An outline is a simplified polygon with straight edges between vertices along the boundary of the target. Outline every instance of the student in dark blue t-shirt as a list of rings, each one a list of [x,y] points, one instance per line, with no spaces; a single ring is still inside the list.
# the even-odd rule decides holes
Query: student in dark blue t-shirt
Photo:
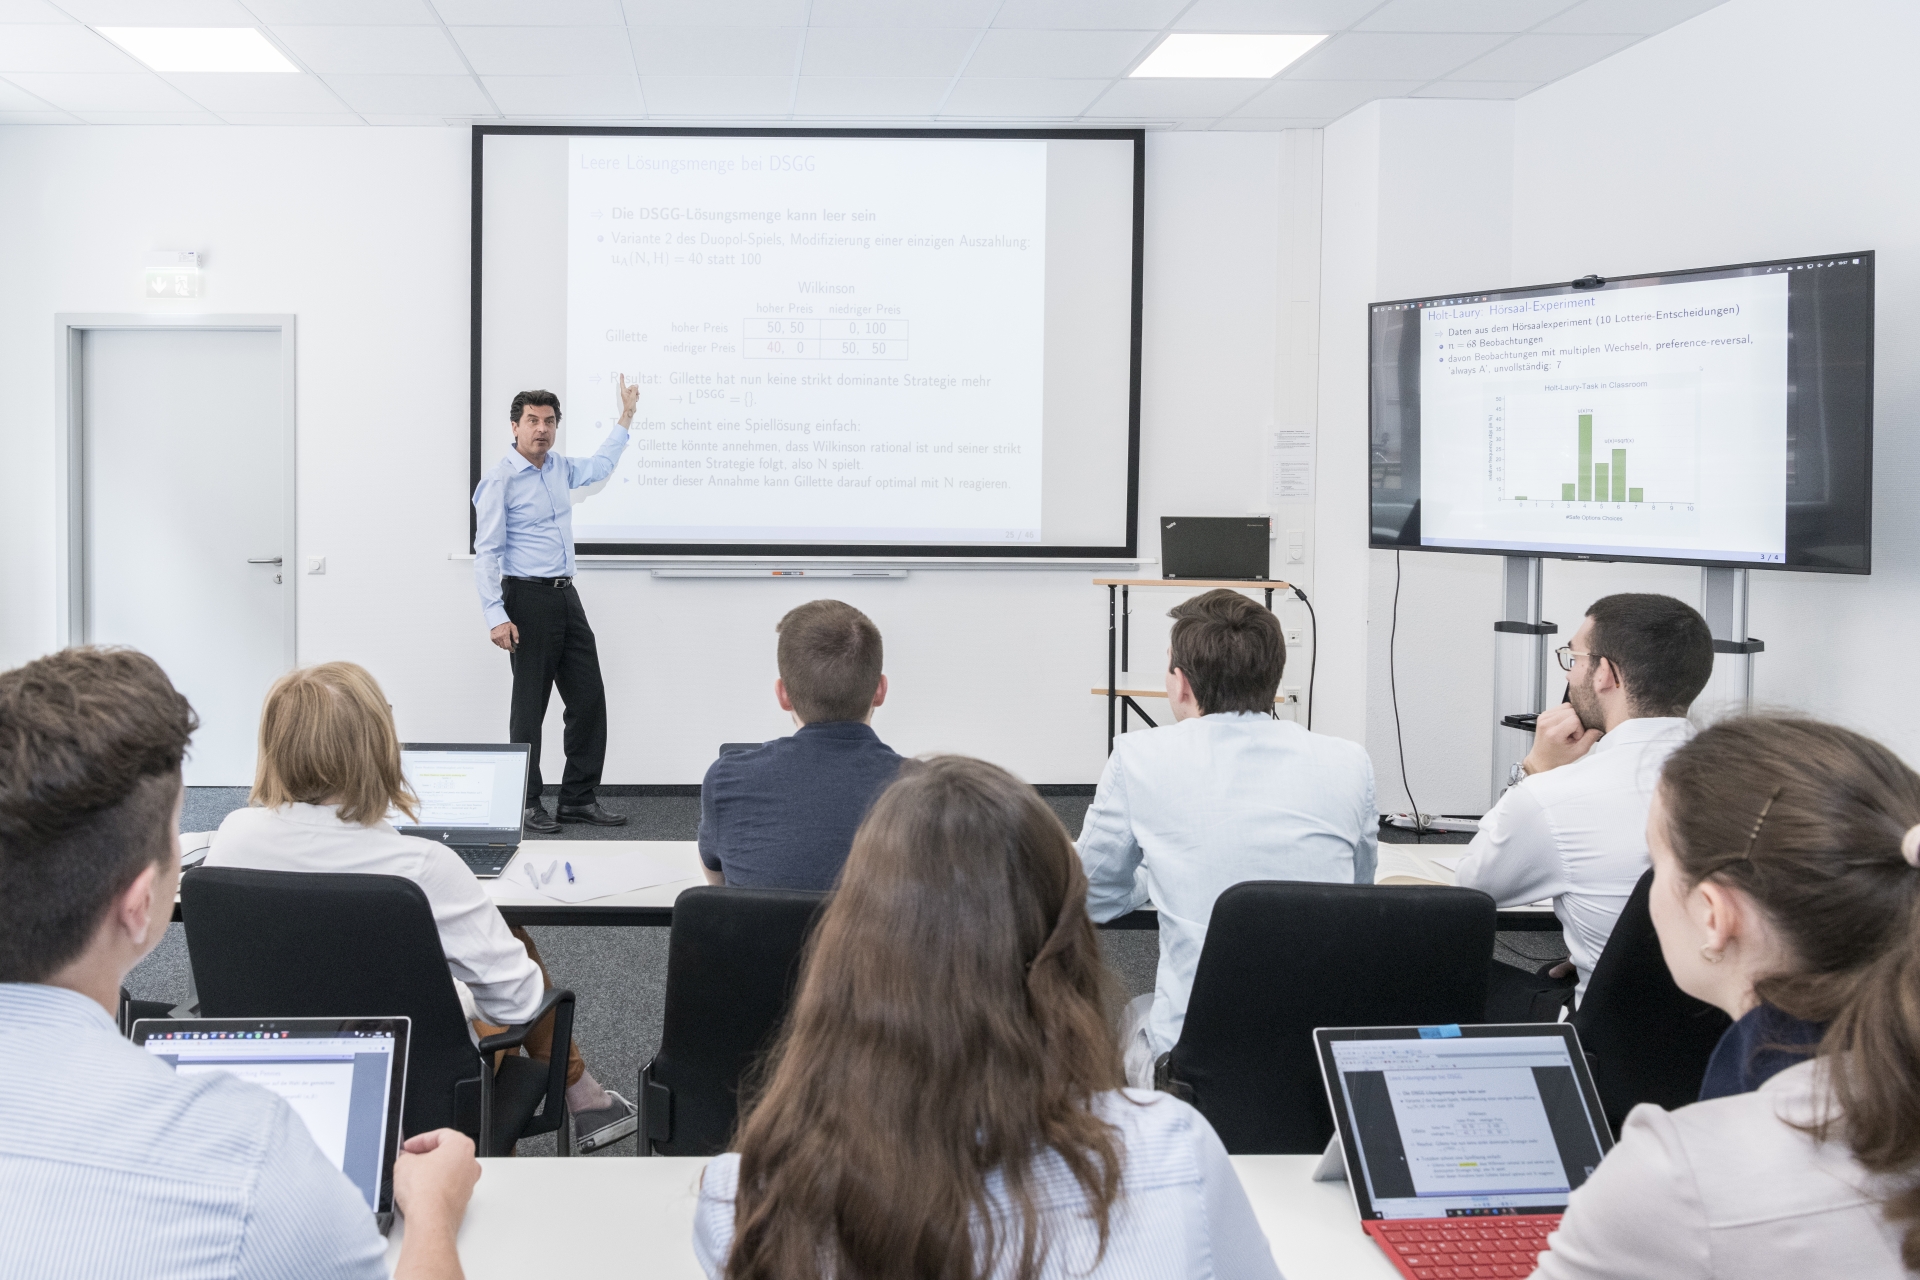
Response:
[[[896,777],[903,758],[879,740],[869,723],[887,694],[880,632],[862,612],[840,601],[817,600],[791,610],[777,626],[779,673],[774,692],[781,708],[791,713],[798,732],[748,750],[728,752],[710,766],[703,783],[698,845],[709,882],[740,886],[826,890],[833,886],[869,806]]]

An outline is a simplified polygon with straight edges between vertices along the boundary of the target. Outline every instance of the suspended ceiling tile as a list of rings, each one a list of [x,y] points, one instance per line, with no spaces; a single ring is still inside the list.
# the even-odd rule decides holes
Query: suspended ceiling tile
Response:
[[[635,27],[682,25],[752,27],[804,27],[808,20],[809,0],[702,0],[697,5],[681,0],[623,0],[627,23]]]
[[[642,91],[651,115],[737,117],[763,117],[787,114],[792,100],[795,83],[792,77],[646,76],[642,79]]]
[[[341,111],[334,112],[280,113],[222,112],[221,117],[227,124],[247,126],[298,126],[303,127],[361,125],[365,122],[358,114]]]
[[[1105,79],[1055,79],[1035,77],[985,77],[965,76],[956,83],[941,112],[942,117],[999,118],[1058,118],[1078,116],[1110,83]]]
[[[437,13],[449,26],[607,26],[624,25],[626,18],[618,0],[432,0]]]
[[[454,27],[454,37],[478,75],[614,75],[633,72],[633,58],[624,26],[568,27]]]
[[[622,76],[484,76],[484,84],[498,107],[507,115],[542,115],[638,116],[646,113],[638,81],[630,74]]]
[[[1506,37],[1495,34],[1447,34],[1349,33],[1336,36],[1317,47],[1286,71],[1288,79],[1320,79],[1337,80],[1382,79],[1429,80],[1439,78],[1499,45]]]
[[[973,31],[950,29],[815,28],[807,33],[802,75],[840,78],[863,77],[883,68],[890,77],[951,77],[959,73],[979,33]]]
[[[138,27],[171,26],[256,27],[260,21],[238,0],[62,0],[62,7],[73,19],[90,26],[127,26]]]
[[[804,76],[799,79],[794,111],[796,116],[877,116],[882,117],[931,116],[937,109],[953,81],[946,77]]]
[[[1153,37],[1147,32],[1082,30],[1058,31],[1000,29],[987,31],[965,68],[968,76],[1087,78],[1111,78],[1124,72],[1146,48]]]
[[[71,124],[80,122],[76,116],[66,112],[50,110],[0,110],[0,124]]]
[[[81,25],[30,24],[5,27],[0,37],[0,74],[15,72],[50,73],[77,72],[112,73],[147,73],[142,64],[101,36]]]
[[[321,74],[467,74],[467,66],[446,30],[438,26],[287,25],[273,28],[272,32],[308,69]]]
[[[1421,81],[1283,81],[1276,82],[1249,101],[1235,115],[1274,118],[1338,118],[1369,101],[1406,96],[1422,85]]]
[[[1541,33],[1590,34],[1653,34],[1667,29],[1719,5],[1724,0],[1586,0],[1540,26]]]
[[[992,25],[997,28],[1054,29],[1095,29],[1159,31],[1185,8],[1186,0],[1006,0],[994,17]]]
[[[1447,78],[1458,80],[1519,80],[1552,81],[1588,66],[1637,41],[1642,37],[1626,34],[1604,35],[1529,35],[1520,36],[1486,55],[1458,68]]]
[[[1228,32],[1331,33],[1345,30],[1378,6],[1380,0],[1198,0],[1173,23],[1177,30]]]
[[[999,6],[1001,0],[813,0],[808,25],[817,28],[841,27],[968,28],[976,29],[986,26]]]
[[[200,106],[151,73],[15,73],[7,77],[17,86],[60,109],[82,114],[105,112],[196,112]]]
[[[211,113],[194,111],[168,112],[85,111],[75,113],[84,123],[98,125],[189,125],[194,126],[219,125],[223,123],[219,117]]]
[[[1518,32],[1527,30],[1568,7],[1569,0],[1391,0],[1358,24],[1356,30],[1406,32]]]
[[[629,35],[640,74],[690,76],[778,76],[794,74],[798,68],[801,48],[807,33],[804,27],[652,27],[632,30]]]
[[[341,112],[346,109],[338,98],[313,76],[269,73],[182,73],[165,76],[165,80],[201,106],[222,116],[235,112]]]
[[[1425,98],[1485,99],[1495,100],[1519,98],[1539,87],[1542,82],[1532,81],[1441,81],[1425,86],[1410,96]]]
[[[1090,116],[1156,120],[1195,117],[1214,118],[1232,113],[1262,89],[1267,82],[1252,80],[1199,79],[1145,79],[1119,81],[1085,112]]]
[[[0,24],[73,24],[75,19],[47,0],[0,0]]]
[[[247,0],[247,6],[260,21],[276,27],[282,25],[408,26],[413,25],[438,25],[438,18],[423,0]]]
[[[36,95],[5,80],[0,80],[0,111],[23,111],[36,112],[50,109],[52,104]]]
[[[342,74],[325,77],[326,81],[357,113],[370,114],[448,117],[480,116],[493,117],[495,112],[470,76]]]

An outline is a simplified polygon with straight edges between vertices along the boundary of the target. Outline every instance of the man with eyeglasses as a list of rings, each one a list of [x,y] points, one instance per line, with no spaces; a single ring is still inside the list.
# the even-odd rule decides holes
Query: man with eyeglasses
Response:
[[[1567,701],[1540,714],[1532,750],[1514,770],[1508,789],[1482,822],[1457,875],[1459,885],[1483,890],[1505,908],[1552,897],[1570,959],[1536,974],[1493,961],[1487,1011],[1489,1022],[1551,1020],[1579,998],[1625,904],[1650,863],[1645,830],[1652,794],[1665,758],[1694,733],[1686,714],[1712,673],[1713,651],[1710,629],[1697,611],[1675,598],[1656,594],[1616,594],[1594,602],[1571,641],[1555,653],[1568,676]]]

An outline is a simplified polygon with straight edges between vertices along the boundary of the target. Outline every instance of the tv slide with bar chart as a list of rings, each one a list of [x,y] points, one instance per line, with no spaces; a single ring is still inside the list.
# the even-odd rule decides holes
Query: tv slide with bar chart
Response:
[[[615,430],[621,377],[641,388],[630,441],[611,478],[577,495],[572,526],[582,550],[741,554],[785,551],[979,555],[1109,554],[1130,545],[1136,449],[1137,147],[1132,134],[884,135],[508,130],[481,134],[482,263],[476,360],[481,384],[477,466],[506,445],[505,407],[523,386],[551,387],[562,396],[562,452],[590,454]]]
[[[1370,473],[1373,546],[1856,572],[1870,568],[1874,254],[1864,252],[1376,304],[1370,306]]]

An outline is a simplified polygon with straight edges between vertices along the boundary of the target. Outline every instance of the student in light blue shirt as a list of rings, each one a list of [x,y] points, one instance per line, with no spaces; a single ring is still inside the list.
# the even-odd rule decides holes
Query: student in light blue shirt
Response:
[[[1175,607],[1166,684],[1176,723],[1116,739],[1077,846],[1089,881],[1089,911],[1095,921],[1104,922],[1153,902],[1159,912],[1160,955],[1155,991],[1130,1003],[1122,1030],[1128,1082],[1135,1087],[1151,1088],[1153,1061],[1177,1042],[1214,902],[1228,887],[1249,880],[1286,880],[1369,885],[1374,878],[1378,827],[1371,762],[1363,747],[1271,716],[1286,658],[1284,638],[1275,615],[1234,591],[1220,588]]]
[[[0,1280],[338,1277],[377,1280],[385,1275],[385,1245],[361,1191],[323,1155],[292,1108],[277,1095],[221,1072],[185,1076],[121,1038],[111,1016],[124,977],[166,932],[180,873],[177,831],[182,799],[181,760],[196,717],[154,661],[133,650],[64,650],[0,675],[0,984],[0,1206],[4,1206]],[[411,1138],[395,1169],[396,1202],[408,1221],[396,1277],[459,1277],[455,1236],[479,1170],[470,1139],[449,1129]]]

